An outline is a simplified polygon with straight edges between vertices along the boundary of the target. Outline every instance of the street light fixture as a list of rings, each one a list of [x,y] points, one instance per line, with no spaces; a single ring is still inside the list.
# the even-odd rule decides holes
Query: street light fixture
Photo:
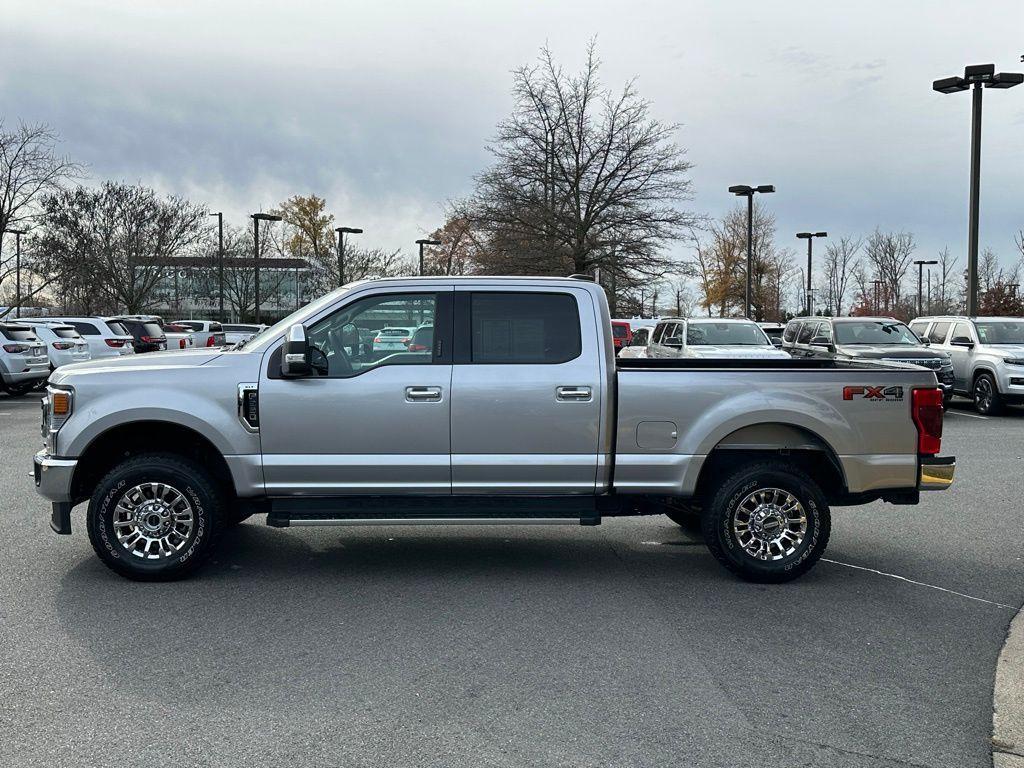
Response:
[[[806,315],[809,316],[813,314],[812,309],[812,245],[814,238],[822,238],[827,237],[827,232],[801,232],[796,234],[797,239],[806,239],[808,247],[807,258],[806,300]]]
[[[261,320],[260,293],[260,271],[259,262],[260,252],[259,229],[259,222],[262,221],[272,222],[281,221],[281,216],[263,213],[255,213],[250,216],[254,222],[254,271],[255,289],[254,293],[255,313],[255,324],[259,325]]]
[[[774,193],[776,188],[772,185],[761,185],[754,187],[747,185],[736,185],[728,187],[728,191],[739,197],[746,197],[748,201],[747,206],[747,249],[744,317],[750,318],[751,314],[752,288],[752,237],[753,198],[755,193]]]
[[[916,260],[912,262],[918,266],[918,316],[923,316],[922,289],[922,279],[923,267],[926,265],[935,265],[939,263],[937,260]]]
[[[419,248],[419,275],[423,277],[424,267],[424,246],[428,245],[433,246],[438,246],[442,244],[440,240],[426,239],[419,239],[415,241]]]
[[[982,95],[982,88],[1006,89],[1024,83],[1024,73],[996,73],[994,64],[965,66],[964,77],[950,77],[933,81],[933,90],[946,95],[972,89],[971,167],[970,176],[969,229],[967,284],[967,316],[975,316],[977,312],[978,294],[978,242],[980,186]]]
[[[27,230],[23,229],[5,228],[2,233],[10,234],[14,234],[16,238],[16,255],[15,272],[16,280],[15,317],[20,318],[21,287],[20,282],[20,242],[21,236],[27,234]]]
[[[362,234],[364,229],[351,227],[339,227],[335,230],[338,236],[337,243],[337,253],[339,273],[339,287],[345,284],[345,253],[344,234]]]
[[[218,217],[218,268],[219,300],[219,318],[222,323],[225,322],[224,309],[224,257],[223,234],[223,212],[209,213],[209,215]]]

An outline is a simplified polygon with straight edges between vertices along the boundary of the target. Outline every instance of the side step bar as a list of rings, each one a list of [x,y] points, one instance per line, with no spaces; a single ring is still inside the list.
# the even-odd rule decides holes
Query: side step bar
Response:
[[[279,497],[270,499],[267,524],[276,527],[309,526],[408,525],[444,525],[457,524],[480,525],[599,525],[601,520],[600,507],[607,506],[593,497],[544,497],[512,496],[504,497],[444,496],[391,497],[377,496],[346,496],[342,497]]]

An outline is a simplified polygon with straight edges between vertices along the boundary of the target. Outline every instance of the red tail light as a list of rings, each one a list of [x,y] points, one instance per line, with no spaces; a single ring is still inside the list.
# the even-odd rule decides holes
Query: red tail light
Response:
[[[2,347],[6,352],[14,354],[28,351],[29,349],[28,345],[12,344],[7,344]]]
[[[934,455],[940,452],[943,422],[943,395],[942,390],[936,388],[912,389],[912,417],[918,431],[918,453],[924,455]]]
[[[124,346],[126,342],[121,339],[114,339],[108,338],[104,342],[110,347],[115,348],[120,348]]]
[[[382,343],[382,339],[378,337],[377,337],[373,339],[373,343]]]
[[[207,340],[206,345],[207,347],[211,347],[215,346],[215,337],[212,335],[210,335]]]
[[[186,341],[184,338],[180,339],[179,340],[179,349],[185,349],[186,347]]]
[[[74,343],[70,342],[53,342],[52,345],[55,349],[60,350],[68,350],[74,348]]]
[[[425,351],[429,348],[423,344],[410,343],[408,346],[408,352],[420,352]]]

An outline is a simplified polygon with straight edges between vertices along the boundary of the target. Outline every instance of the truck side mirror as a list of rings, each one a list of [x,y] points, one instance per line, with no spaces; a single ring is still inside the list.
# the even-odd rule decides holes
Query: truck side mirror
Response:
[[[289,328],[282,351],[281,364],[281,375],[285,378],[294,378],[308,376],[311,372],[310,352],[305,327],[301,324],[295,324]]]
[[[965,336],[957,336],[950,340],[950,345],[971,348],[975,346],[974,342],[969,338]]]
[[[810,346],[825,347],[830,353],[835,350],[833,343],[827,336],[816,336],[810,340]]]

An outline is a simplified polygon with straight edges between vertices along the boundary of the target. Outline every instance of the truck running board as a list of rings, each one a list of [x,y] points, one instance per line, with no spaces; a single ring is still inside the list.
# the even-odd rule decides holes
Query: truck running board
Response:
[[[271,498],[267,524],[276,527],[309,526],[406,525],[446,525],[455,524],[488,525],[598,525],[601,520],[598,501],[593,497],[522,497],[430,496],[414,497],[346,496],[342,497],[285,497]]]

